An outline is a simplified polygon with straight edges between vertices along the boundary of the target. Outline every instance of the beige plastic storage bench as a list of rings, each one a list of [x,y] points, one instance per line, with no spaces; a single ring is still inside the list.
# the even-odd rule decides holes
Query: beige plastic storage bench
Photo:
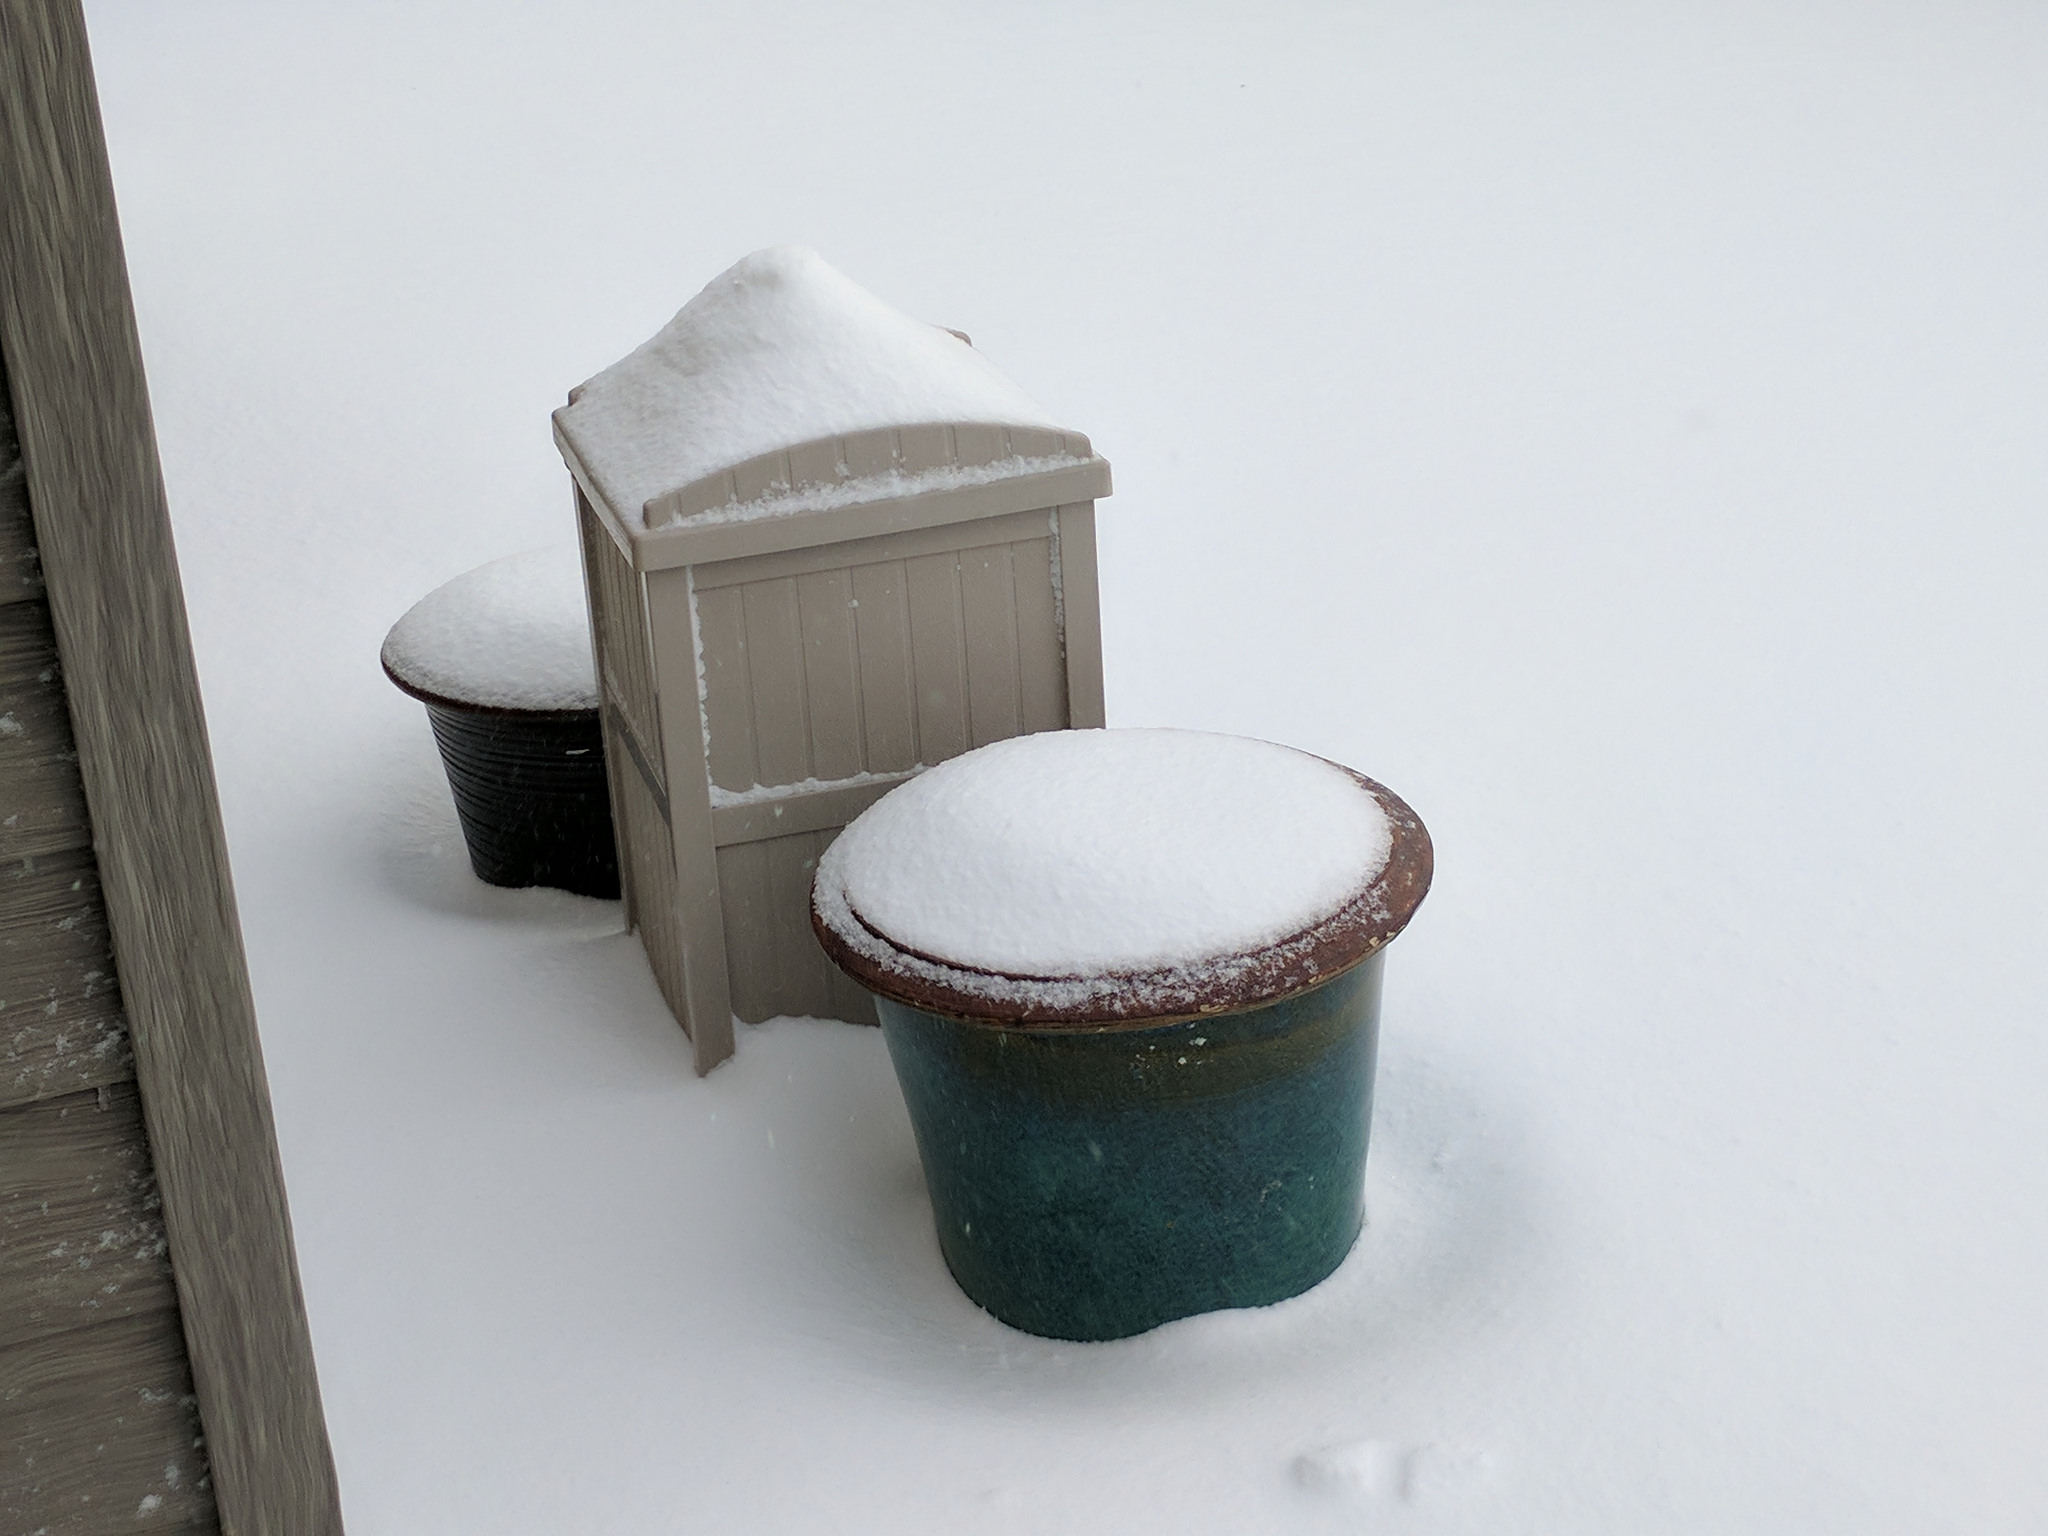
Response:
[[[652,340],[575,391],[555,416],[555,437],[575,482],[624,899],[662,992],[690,1037],[700,1073],[732,1053],[732,1023],[795,1014],[872,1021],[872,1002],[826,961],[809,928],[809,891],[818,856],[847,821],[922,768],[999,738],[1104,723],[1093,503],[1110,491],[1110,469],[1083,434],[1061,428],[960,336],[899,314],[806,250],[782,247],[750,256],[713,281]]]

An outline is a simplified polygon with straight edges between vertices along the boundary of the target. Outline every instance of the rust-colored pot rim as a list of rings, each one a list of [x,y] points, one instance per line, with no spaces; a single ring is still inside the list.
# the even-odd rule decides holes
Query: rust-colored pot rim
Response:
[[[504,717],[509,720],[539,723],[567,722],[586,719],[596,714],[600,706],[594,701],[588,705],[572,708],[533,709],[468,700],[427,689],[409,681],[380,659],[380,665],[386,676],[399,690],[429,706],[472,715]]]
[[[1376,955],[1405,928],[1431,886],[1434,848],[1423,822],[1403,800],[1380,783],[1335,763],[1375,798],[1389,822],[1390,846],[1387,861],[1371,882],[1334,913],[1274,944],[1240,955],[1134,973],[1046,978],[1018,976],[957,965],[904,947],[867,923],[839,891],[826,891],[822,867],[811,898],[811,925],[828,957],[855,982],[883,998],[935,1015],[991,1027],[1051,1033],[1144,1028],[1269,1005],[1320,985]]]

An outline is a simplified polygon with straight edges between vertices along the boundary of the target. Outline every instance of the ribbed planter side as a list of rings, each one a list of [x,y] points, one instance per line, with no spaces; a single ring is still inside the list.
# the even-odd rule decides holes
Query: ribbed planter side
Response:
[[[1267,1005],[1159,1025],[1092,1032],[1034,1031],[953,1019],[878,997],[884,1035],[910,1111],[945,1260],[966,1294],[1001,1320],[1030,1333],[1075,1340],[1118,1339],[1197,1312],[1274,1303],[1309,1289],[1341,1264],[1361,1230],[1383,951],[1320,985]]]
[[[618,899],[620,886],[598,710],[545,712],[466,707],[428,700],[425,704],[445,767],[475,874],[487,883],[511,887],[544,885],[604,899]]]

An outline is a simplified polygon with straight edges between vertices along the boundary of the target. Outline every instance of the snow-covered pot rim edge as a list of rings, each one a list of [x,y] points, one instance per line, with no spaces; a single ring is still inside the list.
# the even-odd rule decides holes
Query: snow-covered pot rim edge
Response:
[[[1133,973],[1049,978],[1016,976],[964,967],[913,951],[874,929],[840,895],[836,903],[813,882],[811,925],[828,958],[857,983],[876,995],[927,1013],[991,1027],[1060,1033],[1145,1028],[1268,1005],[1320,986],[1378,953],[1405,928],[1429,890],[1433,875],[1433,846],[1427,830],[1407,803],[1383,785],[1341,764],[1333,764],[1374,797],[1385,815],[1391,837],[1387,859],[1376,877],[1337,911],[1293,935],[1248,953]]]
[[[406,679],[393,669],[388,662],[380,659],[380,666],[389,680],[402,692],[429,706],[471,715],[500,717],[510,721],[529,721],[537,723],[580,720],[597,715],[601,706],[596,702],[578,707],[560,707],[533,709],[501,704],[485,703],[444,694],[422,687]]]

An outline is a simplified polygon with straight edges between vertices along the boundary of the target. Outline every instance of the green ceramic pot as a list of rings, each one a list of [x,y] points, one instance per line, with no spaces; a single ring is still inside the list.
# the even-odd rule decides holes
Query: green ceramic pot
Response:
[[[1117,1339],[1196,1312],[1273,1303],[1307,1290],[1337,1268],[1360,1233],[1380,994],[1381,956],[1377,954],[1336,978],[1277,1003],[1150,1027],[1082,1033],[995,1029],[879,999],[882,1028],[912,1118],[945,1262],[966,1294],[1002,1321],[1034,1334],[1077,1340]]]
[[[963,970],[897,946],[831,893],[822,867],[813,900],[813,927],[832,960],[873,994],[919,1147],[942,1254],[963,1291],[999,1319],[1030,1333],[1071,1340],[1113,1340],[1204,1311],[1275,1303],[1309,1289],[1339,1266],[1361,1231],[1384,947],[1406,924],[1429,887],[1434,857],[1421,820],[1385,787],[1353,774],[1379,801],[1393,835],[1387,865],[1340,911],[1273,947],[1201,966],[1084,983],[1076,978],[1024,979]]]

